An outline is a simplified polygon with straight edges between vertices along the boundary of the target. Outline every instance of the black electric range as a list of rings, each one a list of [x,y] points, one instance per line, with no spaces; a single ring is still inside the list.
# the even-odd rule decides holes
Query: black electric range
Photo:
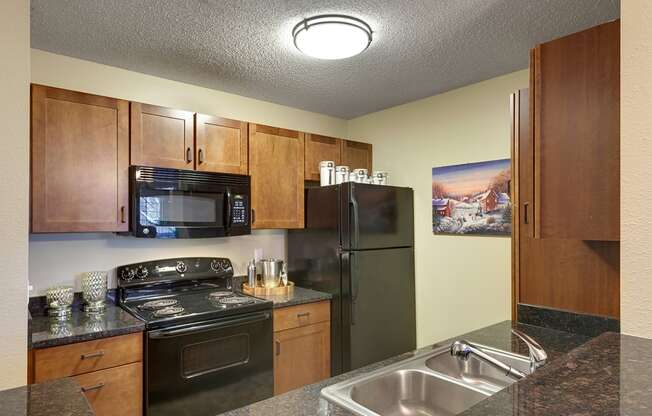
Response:
[[[122,266],[117,269],[118,283],[118,304],[146,324],[144,381],[145,393],[144,408],[146,416],[162,416],[186,414],[200,415],[214,415],[273,396],[272,313],[272,302],[243,294],[232,287],[233,268],[229,258],[174,258]]]

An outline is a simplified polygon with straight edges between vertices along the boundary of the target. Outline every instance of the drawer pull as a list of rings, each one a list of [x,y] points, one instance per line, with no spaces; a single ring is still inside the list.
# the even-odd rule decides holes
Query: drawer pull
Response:
[[[84,359],[97,358],[101,357],[105,355],[105,353],[103,350],[99,350],[99,351],[91,353],[82,354],[81,357],[82,361]]]
[[[281,345],[280,341],[275,341],[276,347],[276,356],[279,356],[281,352]]]
[[[98,390],[104,387],[105,384],[101,382],[101,383],[87,387],[81,387],[82,392],[85,393],[91,391]]]
[[[297,314],[297,318],[308,317],[310,316],[310,312],[303,312],[305,313],[301,313]]]

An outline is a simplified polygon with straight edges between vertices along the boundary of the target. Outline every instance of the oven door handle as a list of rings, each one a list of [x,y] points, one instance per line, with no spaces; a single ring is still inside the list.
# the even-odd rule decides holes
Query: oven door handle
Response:
[[[271,318],[271,314],[268,312],[264,312],[251,315],[229,319],[225,319],[208,323],[204,323],[176,329],[172,328],[153,331],[149,332],[148,337],[152,339],[160,339],[186,335],[186,334],[230,327],[253,323],[266,320]]]

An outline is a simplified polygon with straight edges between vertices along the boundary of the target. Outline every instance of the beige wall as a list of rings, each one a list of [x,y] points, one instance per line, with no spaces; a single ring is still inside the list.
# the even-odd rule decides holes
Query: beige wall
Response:
[[[0,49],[2,56],[0,67],[0,89],[2,97],[0,101],[0,124],[3,128],[0,138],[3,147],[0,158],[0,193],[2,200],[0,207],[0,228],[2,232],[0,243],[2,274],[0,297],[0,331],[2,338],[0,345],[0,390],[24,384],[26,380],[27,320],[27,239],[29,156],[29,53],[29,2],[22,0],[3,0],[0,4]]]
[[[621,34],[622,38],[621,53],[621,329],[624,333],[652,338],[652,222],[650,218],[650,210],[652,206],[652,177],[649,170],[652,165],[652,118],[651,114],[652,98],[652,36],[652,2],[641,0],[623,0],[621,4]]]
[[[389,171],[391,184],[413,187],[415,192],[415,232],[418,345],[424,345],[486,325],[510,318],[510,238],[455,236],[436,236],[432,234],[431,199],[431,167],[506,158],[510,158],[510,125],[509,94],[528,85],[528,70],[517,72],[435,96],[351,120],[349,124],[349,136],[374,143],[374,168]]]
[[[31,82],[160,105],[305,131],[344,137],[347,125],[345,120],[164,79],[32,49],[31,54]],[[188,240],[144,240],[107,234],[31,235],[29,246],[29,279],[34,288],[31,295],[41,295],[50,286],[57,284],[78,284],[80,273],[91,270],[110,270],[119,265],[167,257],[204,255],[230,257],[235,265],[236,273],[244,274],[246,261],[253,256],[253,248],[263,248],[265,255],[286,258],[286,231],[255,231],[252,235],[227,238]],[[111,284],[116,282],[111,275]]]

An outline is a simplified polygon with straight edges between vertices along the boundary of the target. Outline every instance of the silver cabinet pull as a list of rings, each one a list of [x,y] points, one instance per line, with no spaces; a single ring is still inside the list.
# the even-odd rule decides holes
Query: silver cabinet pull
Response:
[[[191,147],[187,147],[186,152],[186,159],[187,163],[191,163],[192,161],[192,151]]]
[[[81,387],[82,392],[84,393],[95,390],[98,390],[104,387],[105,384],[101,382],[101,383],[87,387]]]
[[[105,352],[102,350],[97,351],[92,353],[86,353],[81,355],[81,358],[82,360],[86,359],[97,358],[101,357],[105,355]]]

